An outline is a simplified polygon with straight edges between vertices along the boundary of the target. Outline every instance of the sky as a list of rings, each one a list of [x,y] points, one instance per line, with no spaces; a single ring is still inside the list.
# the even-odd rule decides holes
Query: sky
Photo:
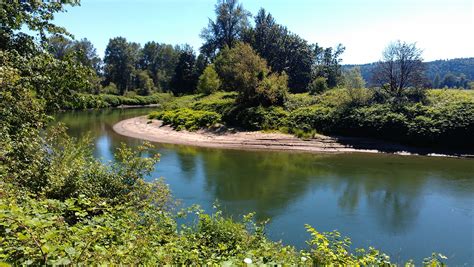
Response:
[[[427,61],[465,57],[474,57],[474,0],[241,0],[243,7],[255,15],[262,6],[275,17],[277,23],[287,26],[289,30],[299,35],[311,43],[317,43],[323,47],[335,46],[341,42],[347,49],[342,56],[343,64],[362,64],[380,60],[383,49],[392,41],[399,40],[416,43],[423,51],[423,58]],[[190,44],[197,51],[203,42],[199,35],[202,29],[207,25],[209,18],[215,19],[214,6],[217,0],[81,0],[81,6],[67,8],[67,12],[55,15],[55,23],[68,29],[77,39],[88,38],[96,48],[99,56],[103,57],[105,49],[110,38],[121,36],[143,45],[148,41],[173,44]]]

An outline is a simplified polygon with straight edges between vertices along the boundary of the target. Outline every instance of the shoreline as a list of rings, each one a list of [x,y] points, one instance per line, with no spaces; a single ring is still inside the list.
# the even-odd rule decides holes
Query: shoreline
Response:
[[[473,154],[465,154],[453,151],[438,151],[422,148],[418,148],[377,140],[361,138],[339,137],[332,137],[321,135],[317,135],[313,138],[309,140],[303,140],[289,134],[277,133],[269,133],[254,131],[223,131],[199,130],[195,132],[190,132],[185,130],[177,131],[167,125],[162,125],[162,122],[158,120],[150,120],[145,116],[141,116],[120,121],[113,126],[113,130],[117,133],[124,136],[140,139],[152,142],[213,148],[231,149],[254,150],[285,151],[319,153],[352,153],[356,152],[367,153],[388,153],[398,155],[415,155],[472,158]]]

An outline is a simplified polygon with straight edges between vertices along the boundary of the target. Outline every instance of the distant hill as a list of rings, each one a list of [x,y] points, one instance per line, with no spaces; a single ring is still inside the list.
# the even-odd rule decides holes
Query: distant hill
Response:
[[[435,82],[436,75],[439,75],[440,81],[442,83],[445,76],[454,76],[454,79],[461,80],[464,74],[464,79],[468,81],[474,81],[474,57],[469,58],[460,58],[445,60],[440,60],[425,62],[426,66],[426,70],[425,72],[427,77],[430,82]],[[343,65],[343,69],[348,69],[356,66],[360,67],[363,78],[370,84],[372,76],[373,70],[377,63],[368,63],[370,64],[354,65]]]

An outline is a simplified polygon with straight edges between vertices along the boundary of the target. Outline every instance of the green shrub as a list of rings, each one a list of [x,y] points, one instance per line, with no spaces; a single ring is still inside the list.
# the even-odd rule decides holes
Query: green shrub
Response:
[[[323,93],[323,92],[328,90],[327,79],[328,78],[322,77],[317,77],[308,85],[308,89],[311,95],[312,94],[318,94]]]
[[[237,93],[233,92],[218,92],[211,95],[202,98],[192,103],[190,106],[192,109],[197,110],[211,111],[216,112],[222,115],[229,113],[230,111],[236,104]]]
[[[231,90],[239,92],[239,101],[246,105],[282,105],[286,99],[287,87],[288,78],[286,74],[271,73],[266,61],[255,52],[249,44],[238,42],[232,49],[224,48],[215,60],[215,68],[222,82],[222,86],[224,90]]]
[[[284,73],[280,75],[273,73],[263,79],[259,84],[256,89],[255,99],[257,99],[257,103],[266,106],[270,106],[274,105],[281,106],[285,103],[287,99],[288,89],[287,85],[288,83],[288,76]]]
[[[336,109],[319,105],[315,105],[313,106],[297,109],[290,113],[287,120],[287,124],[291,132],[293,131],[290,129],[297,129],[301,130],[305,132],[309,132],[313,130],[319,131],[325,133],[331,132],[337,119],[335,117]]]
[[[288,112],[281,107],[273,107],[275,106],[267,107],[259,106],[257,107],[244,107],[236,108],[226,115],[226,121],[234,125],[242,127],[246,129],[253,130],[276,130],[281,127],[285,126],[286,120],[288,116]]]
[[[348,132],[352,131],[351,135],[373,137],[392,139],[403,139],[405,134],[407,133],[407,117],[403,113],[394,111],[390,105],[375,104],[375,105],[357,108],[352,110],[341,119],[344,123],[339,130],[341,132]]]
[[[203,73],[199,78],[198,84],[197,86],[198,92],[208,95],[215,92],[220,89],[221,83],[221,82],[215,69],[213,64],[210,64],[205,68]]]
[[[269,72],[266,61],[259,56],[252,48],[250,45],[242,42],[239,42],[232,48],[225,47],[219,54],[215,61],[215,68],[222,82],[223,89],[237,91],[241,97],[245,100],[252,98],[259,83]]]
[[[137,95],[129,97],[106,94],[99,95],[85,94],[74,94],[71,101],[65,103],[61,108],[67,110],[73,109],[71,110],[91,109],[98,108],[117,107],[123,105],[139,105],[161,104],[168,103],[174,98],[170,94],[162,93],[159,93],[148,96],[139,96]]]
[[[147,116],[151,119],[155,119],[162,120],[164,125],[171,125],[174,129],[179,130],[187,129],[188,130],[193,131],[197,130],[201,128],[208,128],[220,122],[221,122],[221,115],[215,112],[207,111],[201,111],[193,110],[185,108],[173,110],[153,112]]]
[[[115,83],[111,82],[101,90],[105,94],[112,94],[117,95],[119,92],[117,87]]]
[[[299,108],[306,107],[316,104],[318,100],[315,96],[311,95],[308,93],[300,93],[298,94],[288,94],[288,100],[286,101],[284,106],[286,110],[291,111],[292,111]]]
[[[162,110],[169,110],[183,108],[190,108],[195,102],[203,97],[203,95],[198,94],[196,95],[186,95],[178,97],[175,97],[169,100],[169,101],[162,102],[159,109]]]

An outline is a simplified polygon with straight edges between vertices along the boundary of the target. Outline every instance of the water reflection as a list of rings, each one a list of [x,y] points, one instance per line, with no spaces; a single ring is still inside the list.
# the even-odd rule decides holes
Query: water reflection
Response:
[[[218,199],[228,203],[237,202],[241,204],[230,212],[235,216],[246,211],[256,211],[260,219],[272,218],[284,211],[297,199],[305,195],[308,190],[317,191],[330,191],[337,199],[338,205],[343,212],[354,213],[361,208],[361,200],[366,203],[370,213],[378,215],[377,219],[386,230],[396,233],[405,231],[416,221],[417,211],[420,207],[420,192],[428,177],[414,165],[409,176],[404,175],[408,170],[399,168],[396,164],[387,170],[387,166],[377,158],[365,158],[361,155],[347,157],[343,155],[303,155],[284,153],[266,153],[254,152],[242,154],[242,152],[215,151],[211,153],[205,153],[203,163],[206,182],[206,189]],[[363,175],[356,173],[362,166],[372,171],[365,171]],[[353,157],[359,157],[361,161],[354,162]]]

